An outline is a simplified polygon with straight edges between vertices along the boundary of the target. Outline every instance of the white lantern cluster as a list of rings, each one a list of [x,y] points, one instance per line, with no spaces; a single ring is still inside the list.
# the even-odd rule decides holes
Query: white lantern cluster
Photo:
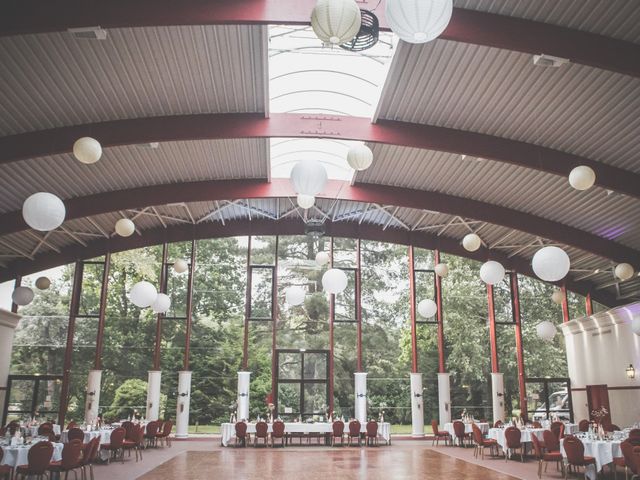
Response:
[[[538,250],[534,255],[532,261],[532,267],[536,275],[541,279],[548,282],[555,282],[561,280],[568,274],[570,267],[570,260],[565,251],[558,247],[552,246],[547,246]]]
[[[187,271],[188,267],[188,262],[183,259],[178,259],[173,263],[173,268],[176,273],[183,273]]]
[[[355,0],[319,0],[311,13],[311,25],[313,30],[320,40],[327,44],[338,45],[351,41],[359,32],[361,25],[361,12]]]
[[[156,287],[148,281],[140,281],[134,284],[129,293],[129,297],[133,304],[140,308],[145,308],[150,307],[156,313],[164,313],[170,308],[171,300],[169,296],[163,293],[158,293]]]
[[[552,341],[555,336],[557,332],[556,326],[552,322],[548,321],[543,321],[537,325],[536,329],[538,337],[546,341]]]
[[[465,236],[462,241],[463,248],[468,251],[471,252],[477,251],[480,247],[482,243],[481,239],[478,235],[474,233],[470,233]]]
[[[315,204],[315,196],[311,195],[302,194],[298,194],[296,198],[296,201],[298,206],[303,209],[308,209],[314,206]]]
[[[449,272],[448,264],[444,263],[439,263],[434,268],[435,272],[438,276],[443,278],[447,276]]]
[[[301,305],[304,302],[306,294],[305,290],[299,286],[291,286],[286,289],[285,294],[285,302],[290,305],[293,306]]]
[[[295,192],[296,192],[298,205],[302,208],[311,208],[315,202],[315,196],[324,190],[327,182],[327,173],[323,165],[319,162],[315,160],[302,160],[295,165],[291,172],[290,179]]]
[[[315,259],[315,261],[317,265],[321,267],[329,263],[330,261],[330,256],[327,252],[321,251],[320,251],[316,254]]]
[[[92,164],[96,162],[101,158],[102,152],[102,148],[100,144],[96,139],[89,137],[81,137],[73,144],[73,154],[78,161],[85,164]]]
[[[503,266],[499,262],[495,261],[487,261],[481,266],[480,271],[480,276],[483,281],[487,284],[491,285],[495,285],[499,283],[504,279],[505,275],[505,270]]]
[[[621,263],[615,266],[614,272],[615,276],[622,281],[626,281],[633,277],[634,273],[634,267],[628,263]]]
[[[127,218],[122,218],[117,220],[115,224],[115,231],[119,236],[124,237],[128,237],[132,235],[135,231],[136,227],[133,221]]]
[[[348,282],[345,272],[337,268],[333,268],[328,270],[323,274],[322,281],[323,289],[327,292],[331,294],[338,294],[342,292],[346,289]]]
[[[169,310],[171,303],[171,298],[167,295],[163,293],[158,293],[156,298],[150,306],[152,310],[156,313],[164,313]]]
[[[431,299],[424,299],[419,302],[417,308],[419,315],[425,318],[431,318],[435,316],[437,312],[437,304]]]
[[[34,297],[34,293],[32,289],[28,287],[24,286],[20,286],[15,288],[12,294],[12,301],[17,305],[21,306],[25,306],[32,302]]]
[[[393,32],[403,40],[410,43],[426,43],[436,38],[445,30],[452,16],[453,6],[452,0],[386,0],[385,16]]]
[[[562,304],[564,295],[560,289],[554,289],[553,294],[552,292],[551,298],[553,302],[559,305]]]
[[[576,167],[572,169],[569,175],[569,183],[574,189],[579,190],[586,190],[593,186],[596,179],[596,175],[593,169],[588,166],[582,165]]]
[[[47,192],[37,192],[28,197],[23,204],[22,212],[25,222],[32,228],[39,231],[49,231],[54,230],[60,226],[64,221],[66,213],[65,205],[59,197]]]
[[[351,168],[357,171],[361,171],[365,170],[371,166],[373,159],[373,153],[367,145],[363,144],[357,144],[349,149],[347,156],[347,162]]]

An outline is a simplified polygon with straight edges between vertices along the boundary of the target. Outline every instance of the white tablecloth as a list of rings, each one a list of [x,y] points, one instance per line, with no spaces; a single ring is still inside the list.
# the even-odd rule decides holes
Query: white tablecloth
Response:
[[[537,438],[543,443],[543,433],[546,429],[541,428],[539,429],[525,429],[521,430],[521,443],[528,443],[532,442],[531,436],[535,434]],[[488,437],[496,440],[499,445],[504,449],[506,447],[505,432],[505,428],[491,428],[489,430]]]
[[[15,468],[19,465],[28,465],[28,452],[32,445],[25,445],[23,446],[15,446],[17,447],[5,446],[1,447],[4,452],[2,463],[4,465],[9,465]],[[60,461],[62,457],[63,443],[53,443],[54,449],[51,461]]]
[[[285,422],[285,433],[301,433],[305,434],[314,433],[332,433],[332,423],[315,423]],[[223,423],[221,426],[222,446],[227,446],[230,439],[235,438],[235,424],[231,423]],[[390,440],[390,423],[385,422],[383,423],[378,423],[378,437],[383,438],[387,444]],[[247,423],[247,432],[251,434],[255,434],[255,423]],[[366,433],[366,424],[361,424],[361,433]],[[272,432],[272,424],[268,424],[268,432]],[[345,423],[345,432],[348,432],[348,425]]]
[[[597,471],[601,470],[603,466],[612,463],[614,458],[623,456],[620,446],[622,442],[618,440],[611,441],[589,440],[585,438],[580,438],[584,446],[584,455],[594,457],[596,461],[596,467]],[[563,444],[563,440],[561,440],[561,454],[566,458]],[[589,478],[595,478],[595,471],[594,475]]]
[[[33,427],[28,427],[30,435],[31,437],[37,436],[38,432],[38,426],[31,426]],[[60,435],[61,433],[60,425],[56,424],[53,424],[53,431],[55,435]]]
[[[87,443],[94,438],[99,437],[100,439],[100,444],[109,443],[112,430],[110,429],[103,429],[98,431],[85,431],[83,443]],[[68,430],[65,430],[60,436],[60,440],[63,444],[68,442]]]
[[[455,439],[455,433],[452,421],[451,423],[445,423],[444,429],[450,434],[451,438]],[[487,434],[489,430],[489,423],[475,423],[479,428],[483,434]],[[465,433],[472,433],[472,423],[465,423]]]

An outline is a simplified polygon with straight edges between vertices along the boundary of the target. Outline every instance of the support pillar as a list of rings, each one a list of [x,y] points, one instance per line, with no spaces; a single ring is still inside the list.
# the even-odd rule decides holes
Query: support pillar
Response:
[[[493,418],[493,423],[499,420],[504,421],[505,412],[504,399],[504,382],[503,373],[495,372],[491,374],[492,392]]]
[[[410,375],[411,404],[412,424],[412,437],[424,437],[424,401],[422,381],[422,374],[413,372]]]
[[[178,391],[176,417],[176,438],[188,438],[189,415],[191,382],[192,371],[179,371],[178,386]]]
[[[101,378],[102,370],[93,369],[89,371],[86,390],[85,411],[84,420],[85,424],[90,425],[96,422],[99,412],[99,407],[101,388]]]
[[[20,320],[21,316],[15,313],[0,308],[0,408],[5,407],[6,395],[6,390],[10,368],[13,342],[15,330]],[[2,419],[2,425],[6,424],[6,419]]]
[[[450,373],[446,372],[440,372],[438,375],[438,386],[439,408],[439,424],[442,426],[447,423],[451,423],[451,407],[450,384]]]
[[[362,424],[366,424],[367,418],[367,384],[366,380],[367,372],[355,372],[354,375],[355,386],[354,390],[355,394],[355,400],[354,417]]]
[[[250,378],[251,372],[245,371],[238,371],[238,386],[237,409],[237,420],[249,420],[249,411],[250,389]]]
[[[148,386],[147,395],[146,412],[145,416],[147,421],[156,421],[159,417],[159,410],[161,394],[161,370],[150,370],[148,373]]]

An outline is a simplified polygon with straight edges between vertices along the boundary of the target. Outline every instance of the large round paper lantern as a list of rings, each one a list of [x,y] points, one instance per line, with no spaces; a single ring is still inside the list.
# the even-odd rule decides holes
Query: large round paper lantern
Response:
[[[141,308],[146,308],[153,304],[158,294],[156,288],[150,283],[146,281],[141,281],[134,284],[130,292],[129,297],[134,304],[135,305]]]
[[[83,137],[76,140],[73,146],[73,154],[77,160],[85,164],[91,164],[96,162],[101,158],[102,150],[100,143],[92,137]]]
[[[633,333],[639,336],[640,336],[640,318],[634,318],[632,321],[631,326]]]
[[[480,271],[480,276],[483,281],[487,284],[494,285],[500,283],[504,279],[505,273],[505,269],[499,262],[495,261],[487,261],[481,266]]]
[[[477,251],[480,247],[482,242],[479,236],[474,233],[470,233],[465,236],[462,241],[462,244],[465,250],[472,252]]]
[[[570,270],[570,260],[568,255],[561,248],[553,246],[547,246],[538,250],[534,255],[532,261],[532,267],[536,275],[541,279],[550,282],[555,282],[564,278]]]
[[[537,325],[536,329],[538,337],[546,341],[552,341],[555,336],[557,332],[556,326],[552,322],[548,321],[543,321]]]
[[[171,305],[171,298],[167,295],[163,293],[158,293],[155,299],[151,305],[151,309],[156,313],[164,313],[168,311]]]
[[[45,276],[41,276],[36,279],[35,284],[36,288],[40,290],[46,290],[50,287],[51,283],[50,279],[49,278]]]
[[[357,144],[349,149],[347,156],[347,161],[351,168],[357,171],[361,171],[365,170],[371,166],[373,159],[373,153],[367,145],[363,144]]]
[[[285,302],[290,305],[294,306],[301,305],[304,301],[306,293],[302,287],[298,286],[291,286],[286,289],[285,294]]]
[[[429,299],[424,299],[419,302],[417,308],[419,315],[425,318],[431,318],[436,315],[437,311],[437,304],[433,300]]]
[[[393,32],[403,40],[410,43],[425,43],[437,38],[446,28],[451,18],[453,6],[452,0],[386,0],[385,16]]]
[[[633,266],[628,263],[621,263],[616,266],[614,272],[616,277],[622,281],[628,280],[628,279],[632,278],[634,274],[634,270]]]
[[[438,263],[435,267],[434,269],[436,274],[440,277],[445,277],[448,275],[449,271],[448,265],[445,263]]]
[[[20,286],[15,288],[12,294],[12,300],[14,304],[21,306],[25,306],[32,302],[34,297],[34,293],[32,289],[28,287],[24,286]]]
[[[308,209],[314,206],[315,202],[315,197],[311,195],[302,194],[298,194],[297,197],[297,203],[300,208],[304,209]]]
[[[135,225],[133,221],[127,218],[120,218],[115,224],[115,231],[119,236],[124,237],[128,237],[132,235],[135,231]]]
[[[323,266],[329,263],[330,259],[330,255],[326,252],[322,251],[320,251],[316,254],[315,261],[318,266]]]
[[[39,192],[31,195],[24,201],[22,211],[23,217],[26,223],[32,228],[39,231],[50,231],[56,229],[64,222],[66,211],[64,204],[61,199],[51,193],[43,192]]]
[[[325,168],[320,162],[313,160],[304,160],[297,163],[293,168],[291,172],[290,179],[297,194],[301,194],[314,196],[323,191],[327,182],[327,174]]]
[[[323,289],[327,292],[331,294],[337,294],[343,292],[347,286],[348,282],[346,274],[340,269],[333,268],[328,270],[323,274],[322,281]]]
[[[593,186],[595,182],[596,178],[595,172],[591,168],[587,166],[582,165],[572,169],[569,175],[569,182],[572,187],[577,190],[586,190]]]
[[[188,262],[183,259],[178,259],[173,263],[173,268],[176,273],[183,273],[187,271],[188,267]]]
[[[552,301],[557,304],[562,304],[564,295],[563,294],[561,290],[557,289],[555,289],[552,294],[551,297]]]
[[[313,30],[320,40],[327,44],[338,45],[351,41],[359,31],[361,26],[361,12],[355,0],[318,0],[312,12],[311,19],[311,25]]]

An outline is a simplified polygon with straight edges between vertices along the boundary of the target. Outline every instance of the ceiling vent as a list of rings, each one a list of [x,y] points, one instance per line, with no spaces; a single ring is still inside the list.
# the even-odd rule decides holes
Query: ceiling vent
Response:
[[[557,68],[567,63],[569,63],[569,59],[547,55],[542,54],[540,55],[533,55],[533,64],[537,66],[544,67],[550,67]]]
[[[67,31],[72,34],[76,38],[82,39],[105,40],[107,37],[107,31],[103,29],[99,26],[90,27],[71,28]]]

